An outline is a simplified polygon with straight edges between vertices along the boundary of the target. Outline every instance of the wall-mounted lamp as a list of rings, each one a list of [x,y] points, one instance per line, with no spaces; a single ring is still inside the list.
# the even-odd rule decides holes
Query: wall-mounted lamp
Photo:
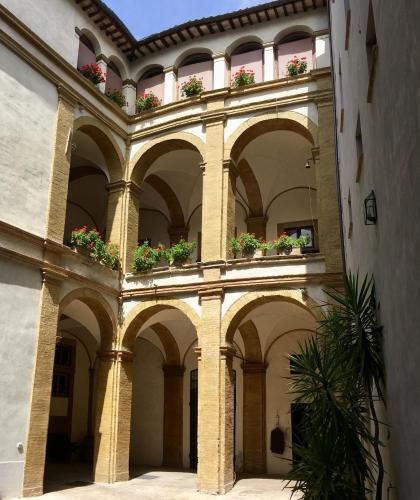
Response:
[[[376,224],[377,220],[377,210],[376,199],[373,189],[370,194],[365,198],[364,203],[364,207],[365,225],[371,225]]]
[[[313,158],[311,158],[313,157],[309,158],[306,160],[305,167],[307,169],[311,168],[311,166],[310,162],[314,162]]]

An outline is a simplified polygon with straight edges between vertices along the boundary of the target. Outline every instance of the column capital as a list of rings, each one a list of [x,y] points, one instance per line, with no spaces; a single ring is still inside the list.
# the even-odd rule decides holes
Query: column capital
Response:
[[[222,112],[217,112],[213,113],[209,113],[202,115],[202,120],[204,124],[206,127],[219,124],[220,123],[225,123],[227,117],[226,113]]]
[[[59,84],[58,86],[57,84],[57,89],[59,100],[61,100],[65,101],[72,106],[75,107],[77,103],[77,98],[70,90],[63,86],[63,85]]]
[[[263,44],[263,47],[264,49],[269,48],[274,48],[275,44],[275,42],[273,41],[269,42],[267,42]]]
[[[220,346],[219,350],[221,358],[222,359],[233,359],[233,358],[235,354],[235,350],[232,346],[228,345],[224,346]]]
[[[126,182],[126,188],[128,192],[139,198],[143,192],[142,188],[134,181],[131,180]]]
[[[96,56],[96,61],[99,62],[101,61],[107,64],[109,63],[109,58],[103,54],[101,53]]]
[[[176,69],[174,65],[170,66],[169,66],[163,69],[163,73],[168,73],[172,72],[175,73]]]
[[[125,86],[129,86],[136,87],[137,85],[137,84],[134,80],[130,79],[125,79],[122,83],[123,87]]]
[[[106,188],[109,193],[119,192],[123,192],[125,190],[126,186],[126,182],[124,180],[121,180],[117,181],[111,182],[106,185]]]
[[[237,169],[235,164],[232,159],[226,159],[224,160],[223,161],[223,170],[228,172],[235,177],[239,177],[239,173]]]
[[[57,270],[49,268],[42,268],[41,270],[42,282],[45,283],[51,284],[56,286],[60,286],[63,281],[68,277],[67,273],[63,271],[57,269]]]
[[[216,288],[211,288],[203,290],[199,290],[198,293],[200,302],[207,300],[214,300],[219,299],[219,300],[223,299],[224,293],[224,289],[221,287],[214,287]]]
[[[98,353],[98,357],[101,359],[112,361],[121,362],[132,362],[134,359],[134,353],[130,351],[114,350],[110,350],[106,351],[102,351]]]
[[[202,348],[198,346],[194,348],[193,349],[193,350],[196,355],[198,360],[201,360],[202,350]]]

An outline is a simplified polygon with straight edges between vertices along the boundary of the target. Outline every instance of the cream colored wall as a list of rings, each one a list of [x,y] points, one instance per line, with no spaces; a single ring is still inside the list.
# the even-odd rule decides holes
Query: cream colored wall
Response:
[[[50,173],[52,164],[57,106],[57,93],[56,88],[2,45],[0,49],[0,86],[3,90],[0,94],[0,106],[2,110],[0,125],[0,192],[0,219],[15,226],[44,237],[47,213]]]
[[[130,463],[134,465],[142,465],[161,466],[163,455],[163,427],[164,381],[162,367],[164,360],[161,352],[149,342],[140,338],[136,341],[133,371],[133,391],[132,410]]]
[[[290,381],[285,378],[290,376],[290,362],[286,355],[298,352],[298,343],[303,341],[308,337],[309,333],[299,332],[293,332],[286,335],[277,340],[271,349],[266,360],[268,367],[266,375],[266,396],[267,400],[266,407],[267,466],[267,473],[283,476],[290,470],[290,464],[287,460],[292,460],[292,433],[290,407],[293,397],[289,392],[289,387]],[[277,412],[279,416],[280,427],[285,434],[286,444],[285,454],[281,455],[273,454],[270,450],[270,435],[277,423]]]

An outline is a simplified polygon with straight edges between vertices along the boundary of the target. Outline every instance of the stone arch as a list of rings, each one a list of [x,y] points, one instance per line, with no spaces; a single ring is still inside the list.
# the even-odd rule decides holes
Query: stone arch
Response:
[[[298,190],[308,190],[312,192],[316,192],[318,190],[317,189],[310,186],[294,186],[296,187],[289,188],[285,190],[281,191],[272,197],[272,199],[268,202],[264,215],[267,216],[270,208],[274,201],[285,194],[291,191]]]
[[[211,59],[213,55],[213,53],[209,48],[201,47],[193,47],[182,52],[177,58],[174,63],[174,68],[178,68],[183,65],[184,61],[191,56],[195,55],[204,54],[208,55]]]
[[[145,180],[161,197],[167,206],[171,221],[172,226],[179,227],[184,227],[185,223],[183,211],[180,203],[176,194],[173,190],[162,178],[154,174],[150,174]]]
[[[116,141],[106,126],[101,122],[95,118],[88,116],[81,116],[74,121],[73,130],[73,134],[77,131],[83,132],[86,134],[95,142],[102,152],[106,161],[110,182],[114,182],[122,179],[123,175],[123,170],[124,158]]]
[[[121,59],[117,56],[116,55],[112,55],[108,58],[109,62],[114,64],[118,69],[119,70],[122,81],[126,80],[127,78],[127,71],[125,66]]]
[[[203,141],[193,134],[185,132],[178,132],[153,139],[138,151],[130,161],[130,178],[140,185],[143,181],[147,171],[154,161],[164,154],[172,151],[185,150],[197,151],[201,155],[202,161],[205,161],[204,145]]]
[[[136,83],[144,78],[144,76],[152,70],[156,70],[156,74],[158,71],[163,74],[164,67],[162,65],[153,63],[145,66],[138,70],[136,74],[135,79]]]
[[[150,327],[157,335],[164,348],[165,352],[165,360],[168,365],[180,365],[180,355],[178,345],[174,337],[170,331],[167,327],[160,323],[156,323]]]
[[[242,337],[244,343],[245,349],[245,359],[247,362],[258,363],[262,362],[262,354],[261,345],[258,332],[254,323],[251,319],[244,324],[239,326],[239,331]]]
[[[285,130],[294,132],[299,134],[309,141],[315,147],[318,135],[318,127],[310,118],[300,113],[293,111],[278,111],[255,116],[249,119],[237,128],[230,136],[225,146],[225,160],[231,159],[235,162],[237,162],[243,150],[249,142],[261,135],[268,132],[278,130]]]
[[[259,37],[254,35],[250,35],[248,36],[242,37],[233,41],[226,49],[225,51],[226,55],[230,57],[233,52],[241,46],[248,43],[253,42],[259,43],[262,48],[264,41]]]
[[[200,321],[200,319],[196,312],[186,303],[177,299],[157,299],[152,306],[150,303],[140,303],[131,310],[124,322],[120,342],[123,349],[131,350],[135,340],[137,333],[147,320],[157,313],[169,309],[173,309],[181,311],[188,319],[194,327],[198,336]]]
[[[102,53],[101,46],[97,38],[93,33],[93,32],[86,28],[82,28],[79,32],[80,33],[79,37],[80,36],[84,35],[92,44],[94,48],[96,57]]]
[[[94,315],[99,325],[101,336],[101,350],[111,350],[116,338],[117,324],[115,316],[110,305],[100,293],[92,289],[86,288],[78,288],[68,293],[60,302],[59,309],[59,317],[64,309],[74,301],[78,300],[88,306]]]
[[[241,322],[249,312],[250,312],[256,307],[274,301],[280,301],[289,302],[303,308],[311,314],[316,320],[320,318],[319,305],[302,290],[294,289],[284,289],[280,290],[271,290],[250,292],[244,295],[231,305],[231,306],[225,314],[222,320],[222,335],[229,346],[233,341],[233,337]]]

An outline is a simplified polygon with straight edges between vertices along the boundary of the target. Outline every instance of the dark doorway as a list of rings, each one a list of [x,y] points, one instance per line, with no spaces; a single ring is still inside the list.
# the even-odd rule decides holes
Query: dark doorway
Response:
[[[301,446],[305,443],[302,426],[303,424],[303,419],[306,405],[303,403],[293,403],[291,406],[292,435],[292,445],[293,463],[296,464],[299,462],[300,458],[299,454],[296,451],[296,445]]]
[[[190,468],[196,471],[197,467],[197,433],[198,421],[197,423],[198,415],[198,370],[197,369],[190,371],[190,455]]]

